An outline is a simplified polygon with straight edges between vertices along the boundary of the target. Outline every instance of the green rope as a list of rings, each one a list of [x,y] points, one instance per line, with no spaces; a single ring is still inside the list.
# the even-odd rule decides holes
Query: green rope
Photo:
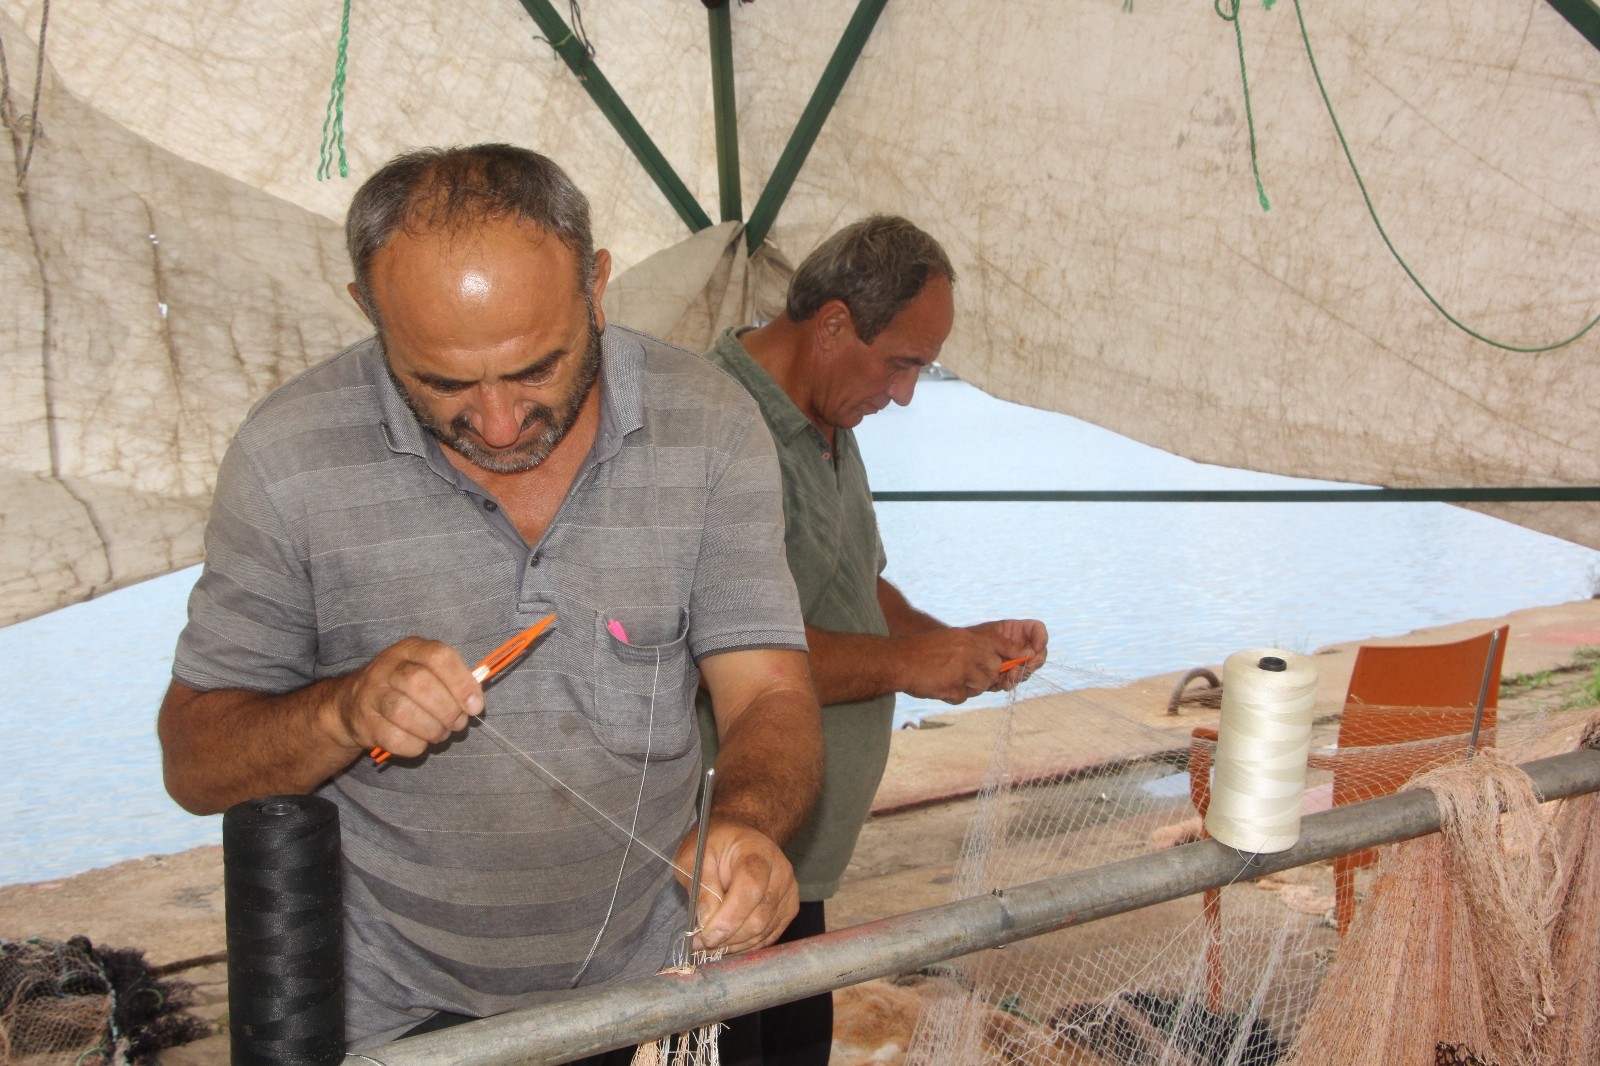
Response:
[[[348,177],[349,173],[344,140],[344,100],[351,0],[344,0],[341,30],[334,75],[323,129],[319,168],[316,175],[319,181],[331,178],[334,149],[337,146],[338,168],[340,177]]]
[[[1260,176],[1256,136],[1245,64],[1245,57],[1239,18],[1240,0],[1214,0],[1214,9],[1220,18],[1232,23],[1235,32],[1249,137],[1251,164],[1260,204],[1264,212],[1270,210],[1270,205]],[[1264,7],[1269,10],[1275,0],[1266,0]],[[1226,3],[1228,10],[1223,10]]]
[[[1451,324],[1478,341],[1509,352],[1533,354],[1556,350],[1575,343],[1600,323],[1600,313],[1570,337],[1553,343],[1535,346],[1517,346],[1492,339],[1467,326],[1442,305],[1423,283],[1401,255],[1383,226],[1339,122],[1316,61],[1300,0],[1293,0],[1302,39],[1316,84],[1340,145],[1373,223],[1389,252],[1410,280],[1436,310]],[[1239,20],[1240,0],[1214,0],[1214,8],[1220,17],[1233,23],[1238,47],[1246,113],[1250,136],[1251,161],[1259,198],[1264,211],[1269,208],[1259,173],[1256,142]],[[1276,0],[1264,0],[1264,8],[1270,10]]]
[[[575,33],[570,28],[567,34],[559,41],[553,41],[541,35],[535,34],[532,39],[545,44],[549,46],[559,59],[560,49],[575,38]]]
[[[1491,339],[1470,328],[1455,317],[1434,297],[1401,256],[1381,223],[1339,123],[1317,66],[1299,0],[1293,0],[1302,38],[1316,83],[1346,159],[1354,176],[1368,211],[1380,236],[1396,261],[1414,284],[1447,321],[1477,340],[1506,351],[1529,354],[1551,351],[1574,343],[1587,334],[1600,320],[1600,313],[1570,337],[1554,343],[1537,346],[1515,346]]]

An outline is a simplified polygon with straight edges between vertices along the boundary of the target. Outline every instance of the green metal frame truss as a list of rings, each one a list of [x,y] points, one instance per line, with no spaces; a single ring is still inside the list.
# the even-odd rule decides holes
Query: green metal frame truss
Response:
[[[817,86],[751,214],[746,232],[746,247],[751,254],[763,243],[782,205],[888,0],[860,0]]]
[[[601,111],[661,191],[680,218],[693,232],[710,227],[712,222],[594,62],[585,47],[547,0],[521,0],[522,5],[558,54],[577,77]]]
[[[1591,0],[1548,0],[1549,4],[1568,21],[1571,25],[1595,47],[1600,50],[1600,8]]]
[[[712,222],[593,61],[586,48],[548,0],[521,0],[523,7],[575,75],[691,232],[711,227]],[[876,24],[888,0],[860,0],[752,213],[747,227],[746,248],[753,253],[763,242]],[[730,0],[708,5],[720,210],[723,222],[742,218],[742,207]],[[1562,0],[1567,3],[1584,3],[1588,0]]]
[[[731,26],[731,0],[721,0],[708,9],[708,20],[712,69],[715,133],[719,183],[719,202],[722,222],[743,219],[738,142],[738,133]]]

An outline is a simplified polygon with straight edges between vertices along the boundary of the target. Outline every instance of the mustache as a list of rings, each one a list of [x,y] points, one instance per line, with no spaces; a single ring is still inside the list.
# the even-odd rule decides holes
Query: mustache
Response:
[[[519,433],[525,432],[534,425],[542,423],[549,424],[554,422],[557,413],[554,408],[542,404],[531,407],[519,424]],[[475,431],[465,413],[457,415],[451,422],[449,428],[452,434],[458,438]]]

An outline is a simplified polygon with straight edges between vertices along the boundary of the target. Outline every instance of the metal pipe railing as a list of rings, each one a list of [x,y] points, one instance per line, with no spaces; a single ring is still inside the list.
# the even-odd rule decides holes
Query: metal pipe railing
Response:
[[[558,1063],[868,980],[901,973],[944,960],[1367,848],[1421,836],[1440,829],[1437,805],[1431,791],[1412,790],[1304,817],[1299,842],[1286,852],[1248,857],[1210,839],[842,930],[701,967],[690,975],[669,975],[571,993],[554,1003],[464,1024],[448,1031],[394,1042],[364,1053],[387,1066],[456,1066]],[[1547,801],[1600,790],[1600,751],[1581,750],[1524,764],[1540,798]]]

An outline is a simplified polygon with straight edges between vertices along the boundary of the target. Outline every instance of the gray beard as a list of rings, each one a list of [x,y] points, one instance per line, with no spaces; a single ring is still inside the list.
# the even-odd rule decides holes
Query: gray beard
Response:
[[[481,469],[498,474],[514,474],[529,471],[544,462],[563,439],[575,421],[584,401],[598,378],[601,362],[601,334],[591,312],[588,342],[573,388],[553,406],[535,405],[522,420],[520,433],[538,425],[539,429],[532,437],[508,449],[489,449],[468,435],[472,431],[465,415],[459,415],[447,425],[442,424],[414,400],[390,366],[385,353],[384,365],[401,396],[421,426],[441,443]]]

